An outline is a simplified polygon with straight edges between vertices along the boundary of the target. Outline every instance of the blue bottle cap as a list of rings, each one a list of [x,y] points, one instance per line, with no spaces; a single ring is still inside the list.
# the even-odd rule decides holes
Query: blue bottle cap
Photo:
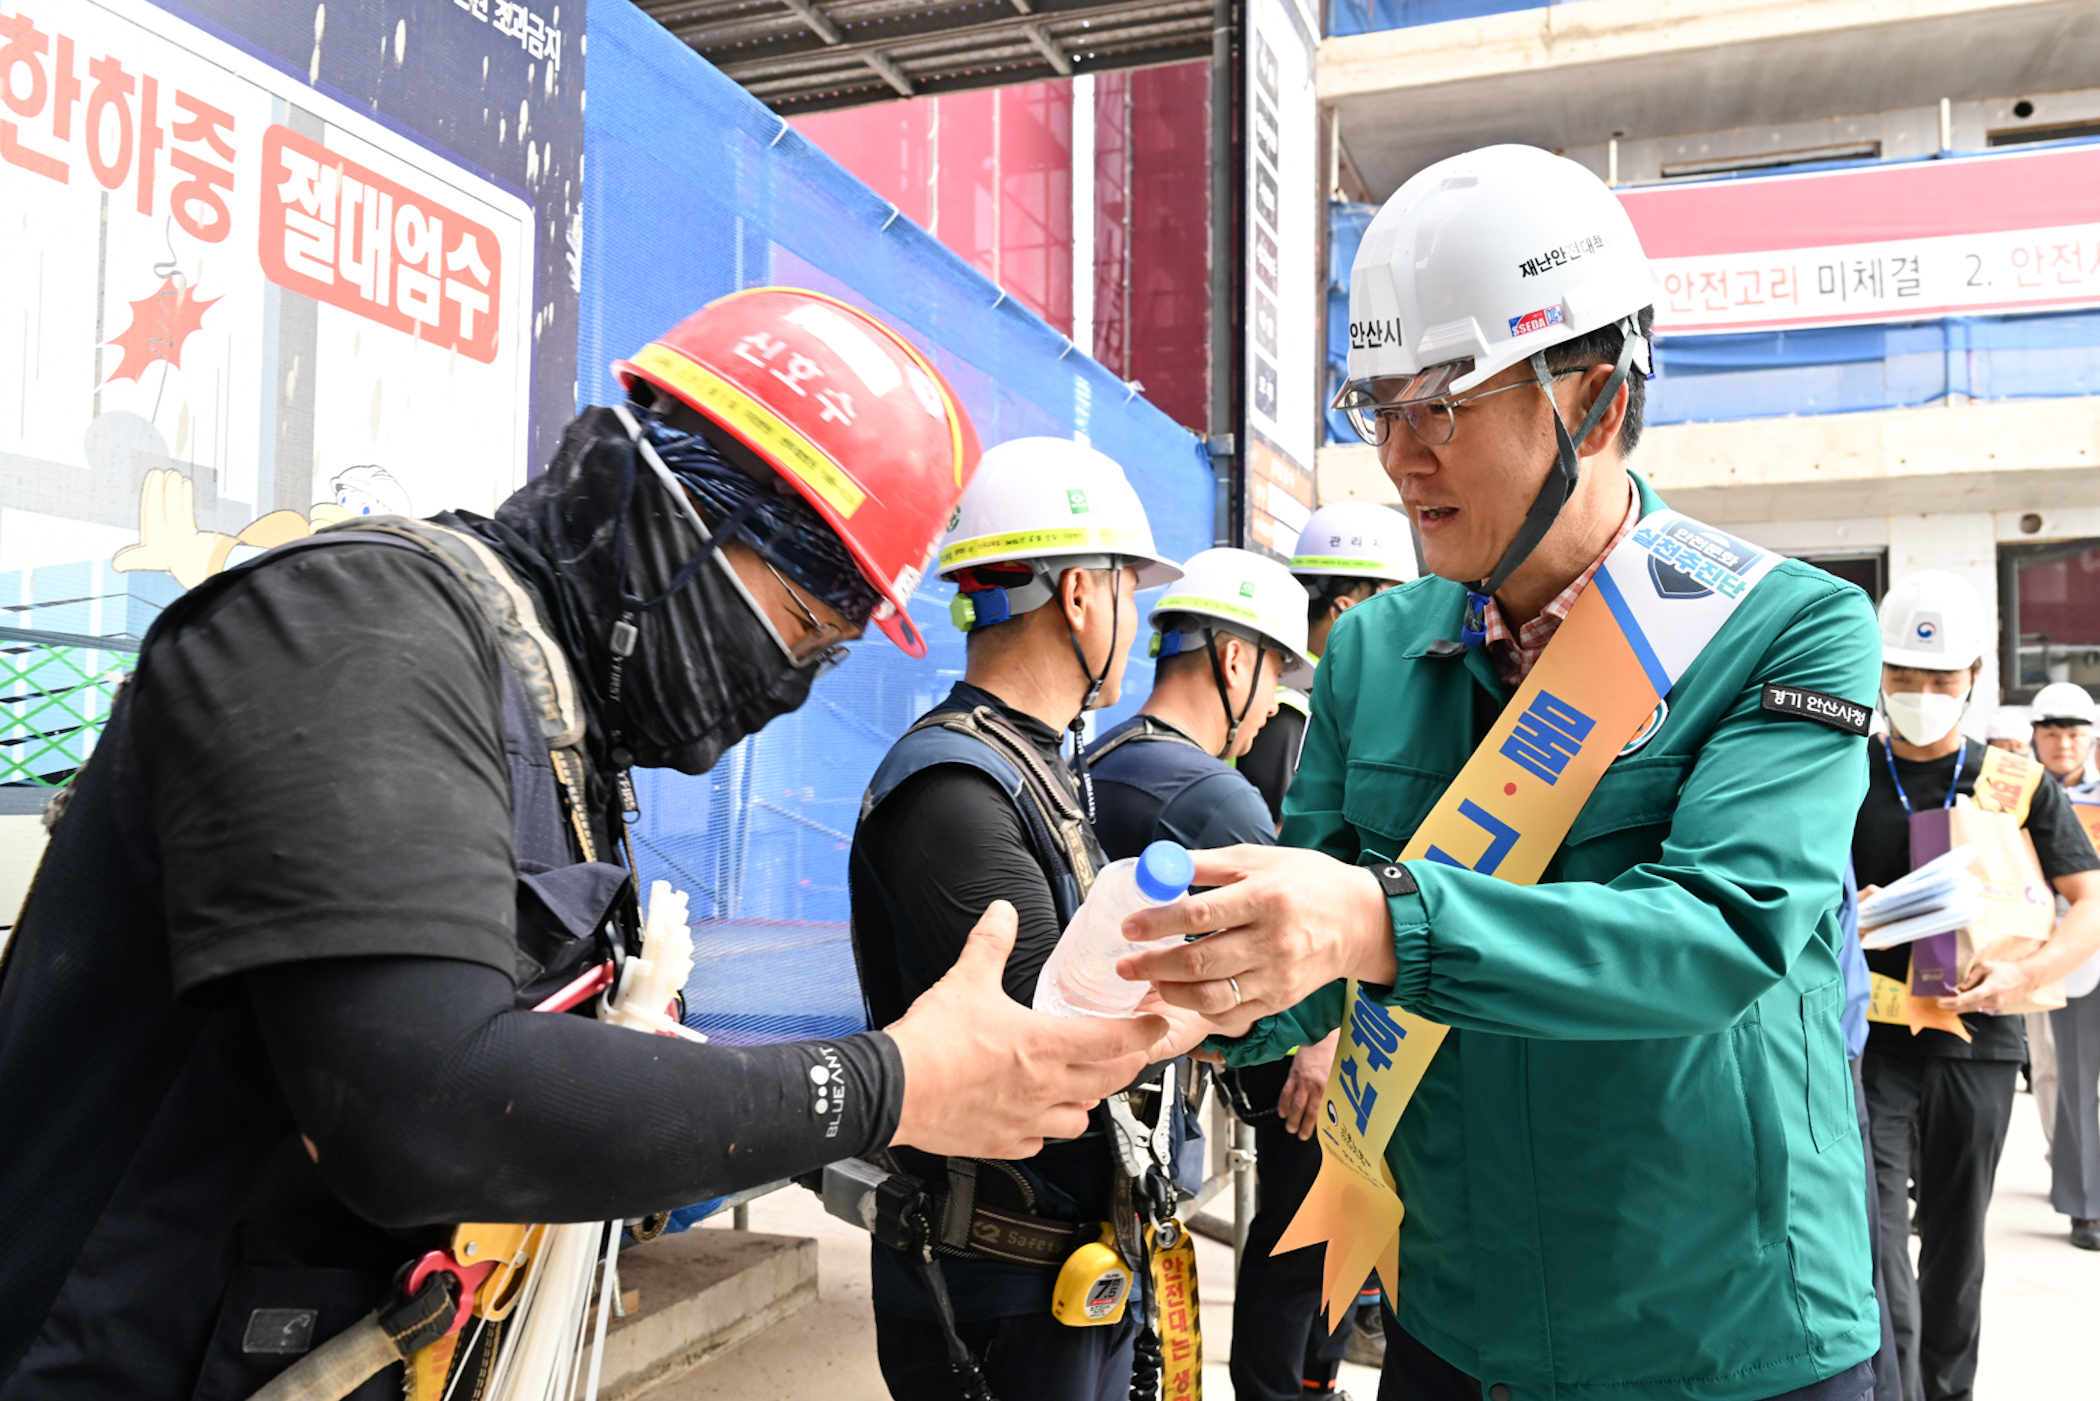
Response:
[[[1138,859],[1135,875],[1138,887],[1149,899],[1160,902],[1177,899],[1186,893],[1194,874],[1193,858],[1185,847],[1172,841],[1162,840],[1149,844]]]

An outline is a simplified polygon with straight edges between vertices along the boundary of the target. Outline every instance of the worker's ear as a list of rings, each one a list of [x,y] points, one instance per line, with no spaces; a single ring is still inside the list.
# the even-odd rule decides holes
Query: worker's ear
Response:
[[[1078,627],[1086,605],[1083,597],[1085,570],[1067,568],[1058,575],[1056,599],[1068,626],[1075,631]]]

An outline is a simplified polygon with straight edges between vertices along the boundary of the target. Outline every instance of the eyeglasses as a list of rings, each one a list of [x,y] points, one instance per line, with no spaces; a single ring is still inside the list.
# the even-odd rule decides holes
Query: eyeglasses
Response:
[[[791,662],[797,669],[822,662],[827,668],[836,666],[846,658],[849,649],[842,642],[833,642],[832,638],[846,638],[844,630],[817,617],[810,606],[772,563],[759,554],[758,560],[777,581],[802,619],[807,630],[806,636],[787,648]]]
[[[1470,369],[1470,362],[1455,362],[1410,378],[1398,399],[1380,400],[1371,384],[1360,383],[1343,387],[1332,406],[1343,412],[1360,438],[1372,446],[1382,446],[1390,437],[1394,418],[1403,418],[1413,434],[1425,447],[1449,444],[1455,435],[1456,408],[1488,397],[1536,385],[1536,380],[1527,380],[1455,399],[1445,397],[1438,391]],[[1549,372],[1553,379],[1587,373],[1586,367]]]

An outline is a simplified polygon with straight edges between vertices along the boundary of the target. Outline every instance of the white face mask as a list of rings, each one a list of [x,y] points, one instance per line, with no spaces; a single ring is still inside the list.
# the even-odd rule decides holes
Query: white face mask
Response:
[[[1895,732],[1908,743],[1922,747],[1932,745],[1946,736],[1960,722],[1969,698],[1933,693],[1901,692],[1884,694],[1884,707]]]

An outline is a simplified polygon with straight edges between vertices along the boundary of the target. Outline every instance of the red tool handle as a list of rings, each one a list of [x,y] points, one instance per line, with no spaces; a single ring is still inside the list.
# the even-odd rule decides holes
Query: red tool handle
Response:
[[[454,1319],[446,1331],[448,1336],[458,1331],[471,1316],[477,1289],[497,1266],[494,1260],[462,1266],[448,1251],[430,1251],[420,1258],[411,1269],[403,1289],[404,1295],[413,1296],[433,1274],[449,1273],[459,1281],[459,1297]]]

